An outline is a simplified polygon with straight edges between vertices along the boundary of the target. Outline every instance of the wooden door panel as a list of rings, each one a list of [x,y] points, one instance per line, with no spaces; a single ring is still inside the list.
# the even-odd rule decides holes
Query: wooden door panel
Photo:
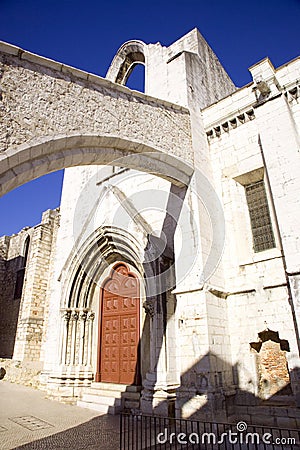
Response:
[[[122,308],[124,312],[128,312],[130,313],[137,310],[137,303],[135,298],[134,298],[124,297],[126,298],[122,298]]]
[[[109,292],[105,291],[104,294],[104,295],[103,314],[113,314],[118,312],[119,308],[119,298],[120,297],[116,296],[111,297],[111,294]]]
[[[139,331],[139,280],[130,274],[125,264],[119,264],[117,269],[113,270],[112,278],[107,281],[103,287],[102,292],[101,340],[100,359],[100,367],[101,381],[129,384],[136,383],[138,376],[138,353]]]
[[[106,381],[117,382],[118,378],[119,368],[119,335],[120,321],[118,317],[106,316],[104,313],[102,321],[103,329],[102,342],[101,363],[101,367],[102,381]]]

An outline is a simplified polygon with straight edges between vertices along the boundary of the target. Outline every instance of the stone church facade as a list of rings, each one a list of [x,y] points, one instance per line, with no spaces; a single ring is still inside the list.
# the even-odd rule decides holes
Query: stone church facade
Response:
[[[9,380],[35,384],[53,398],[106,412],[135,409],[148,413],[227,420],[237,417],[256,423],[279,425],[300,426],[300,384],[299,333],[300,311],[299,284],[300,280],[299,135],[299,58],[275,69],[268,57],[251,67],[252,83],[237,89],[214,53],[196,29],[169,46],[129,41],[119,49],[104,79],[23,51],[7,44],[1,44],[1,113],[3,117],[0,157],[2,194],[25,182],[51,171],[66,167],[60,209],[44,213],[40,225],[0,239],[0,356]],[[130,91],[125,85],[136,64],[145,65],[145,94]],[[32,112],[32,100],[39,111]]]

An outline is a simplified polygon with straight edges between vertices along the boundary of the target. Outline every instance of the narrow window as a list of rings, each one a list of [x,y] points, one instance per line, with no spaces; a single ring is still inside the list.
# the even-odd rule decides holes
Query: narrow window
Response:
[[[25,273],[27,261],[29,249],[30,240],[29,235],[26,239],[24,247],[24,256],[20,257],[22,258],[21,265],[20,269],[17,271],[16,276],[16,280],[14,294],[14,299],[20,299],[22,295]]]
[[[257,252],[263,251],[275,247],[275,241],[268,204],[264,181],[263,180],[246,185],[245,188],[246,197],[248,206],[253,238],[253,243],[254,251]]]

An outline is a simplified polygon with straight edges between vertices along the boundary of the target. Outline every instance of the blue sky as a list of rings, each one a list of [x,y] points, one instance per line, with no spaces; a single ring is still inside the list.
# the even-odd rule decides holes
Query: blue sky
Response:
[[[16,45],[33,52],[99,75],[104,76],[115,53],[122,43],[131,39],[140,39],[148,43],[160,42],[167,46],[195,27],[199,29],[213,49],[237,86],[242,86],[251,81],[247,68],[261,59],[268,56],[276,67],[299,55],[300,29],[300,0],[254,0],[250,2],[242,1],[207,0],[141,1],[107,1],[87,0],[83,1],[45,0],[0,0],[0,39]],[[0,199],[0,235],[15,233],[25,226],[32,226],[40,221],[42,211],[59,206],[63,172],[57,172],[33,181],[11,192]],[[140,88],[142,71],[135,69],[128,86]]]

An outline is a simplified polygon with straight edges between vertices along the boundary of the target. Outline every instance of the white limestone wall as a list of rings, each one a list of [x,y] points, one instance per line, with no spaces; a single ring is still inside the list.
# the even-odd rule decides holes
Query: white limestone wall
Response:
[[[148,94],[186,106],[191,107],[187,100],[191,92],[197,90],[201,92],[198,98],[198,106],[202,108],[211,104],[234,91],[236,89],[231,79],[208,44],[198,30],[194,29],[177,41],[168,47],[162,47],[159,43],[155,44],[151,44],[147,46],[146,84],[145,89]],[[198,74],[198,78],[197,83],[191,84],[186,81],[190,71]]]
[[[251,69],[255,82],[266,79],[272,95],[280,95],[272,100],[255,97],[255,83],[240,90],[221,101],[203,110],[203,119],[207,131],[217,191],[222,198],[226,223],[226,241],[222,264],[224,272],[224,283],[223,288],[226,298],[232,360],[231,364],[235,372],[235,381],[243,391],[257,394],[257,378],[255,354],[251,352],[249,344],[258,340],[258,333],[268,328],[279,332],[280,339],[288,339],[291,351],[286,354],[290,371],[299,366],[299,352],[292,308],[289,301],[289,293],[285,269],[285,264],[291,267],[290,271],[298,272],[300,262],[297,249],[299,234],[298,218],[299,206],[298,192],[300,187],[296,175],[299,171],[299,103],[289,92],[296,84],[299,67],[299,59],[275,71],[268,62],[263,62]],[[257,253],[253,252],[251,227],[244,189],[245,184],[258,180],[264,176],[276,244],[276,248]],[[283,245],[284,260],[281,250],[281,241]],[[211,328],[212,336],[218,331]],[[275,76],[278,83],[274,87]],[[277,217],[280,234],[277,229]]]
[[[60,329],[57,325],[61,320],[61,309],[64,305],[64,285],[69,275],[67,271],[69,260],[73,257],[93,231],[104,225],[115,226],[132,235],[139,243],[142,251],[146,246],[148,233],[160,236],[166,215],[167,203],[169,199],[170,183],[157,177],[130,170],[112,176],[112,167],[88,166],[68,169],[65,173],[61,205],[61,221],[58,233],[54,279],[51,292],[48,335],[45,351],[46,359],[44,372],[49,372],[58,367],[60,343]],[[180,385],[180,376],[202,360],[209,351],[209,345],[203,347],[203,338],[208,342],[207,309],[202,277],[203,263],[200,232],[198,221],[199,210],[195,208],[199,199],[188,190],[175,234],[175,266],[177,282],[175,292],[181,293],[176,295],[177,301],[175,315],[173,306],[168,301],[168,324],[165,338],[161,339],[162,330],[159,317],[152,328],[151,337],[153,344],[151,357],[154,365],[156,384],[165,389]],[[93,351],[92,357],[95,371],[97,358],[98,333],[97,328],[98,315],[99,289],[103,277],[96,281],[98,286],[94,294],[92,305],[96,315],[94,322]],[[205,363],[205,367],[197,368],[197,372],[205,372],[205,379],[209,379],[209,359]],[[188,346],[192,338],[195,343],[194,349],[185,350],[184,341]],[[206,238],[211,232],[208,216],[208,229],[203,233]],[[180,322],[190,324],[180,328]],[[143,250],[140,258],[143,262]],[[195,314],[200,320],[194,320]],[[219,317],[224,315],[220,312]]]
[[[88,166],[68,169],[65,173],[61,205],[61,222],[57,240],[57,248],[55,268],[55,278],[52,291],[49,322],[50,326],[48,333],[48,363],[54,366],[58,358],[58,345],[60,337],[57,328],[57,322],[60,318],[60,309],[66,299],[62,298],[63,284],[68,274],[65,273],[66,264],[74,257],[82,245],[92,232],[104,225],[109,225],[117,227],[130,234],[140,243],[141,253],[141,263],[143,259],[143,250],[146,246],[147,240],[147,232],[159,236],[163,225],[170,187],[170,183],[162,179],[134,171],[125,171],[111,178],[112,168],[101,166]],[[100,180],[104,181],[99,184]]]
[[[264,175],[264,166],[259,139],[259,133],[267,133],[262,146],[272,143],[273,126],[277,114],[276,134],[288,134],[293,129],[293,142],[290,146],[290,157],[294,157],[297,129],[293,124],[299,117],[299,104],[291,99],[288,107],[282,105],[282,98],[266,102],[258,98],[252,84],[231,94],[233,88],[227,79],[227,97],[200,112],[200,108],[203,93],[199,87],[201,65],[196,57],[190,53],[183,53],[180,44],[173,53],[157,44],[149,47],[147,81],[146,88],[150,94],[190,107],[191,117],[193,155],[190,162],[206,176],[212,188],[222,201],[226,227],[225,247],[221,263],[210,278],[203,280],[202,272],[212,244],[213,217],[208,213],[205,202],[210,200],[201,198],[201,176],[194,177],[184,203],[186,208],[180,218],[175,235],[175,248],[177,283],[175,291],[177,303],[173,324],[166,345],[173,349],[176,363],[169,365],[170,385],[177,382],[180,387],[177,407],[187,416],[207,403],[211,392],[217,393],[222,402],[222,395],[232,393],[231,388],[235,382],[245,392],[257,393],[257,383],[254,357],[250,350],[250,345],[266,327],[279,332],[280,338],[289,340],[291,352],[287,355],[290,369],[296,366],[298,352],[291,308],[289,304],[284,261],[282,257],[280,236],[277,229],[276,212],[280,230],[288,230],[287,237],[292,243],[298,230],[292,225],[287,229],[285,207],[292,197],[293,177],[287,193],[284,181],[279,186],[284,195],[281,219],[272,206],[271,195],[280,197],[281,193],[270,177],[271,186],[267,189],[277,248],[258,253],[253,253],[250,223],[243,185]],[[108,167],[83,167],[66,170],[62,202],[62,219],[58,239],[55,282],[52,294],[47,367],[56,366],[59,337],[57,323],[62,302],[60,278],[68,259],[93,231],[104,224],[113,224],[134,235],[143,249],[146,244],[146,234],[150,232],[159,236],[162,228],[170,185],[167,181],[129,170],[111,178],[112,169]],[[277,79],[293,85],[297,63],[292,63],[292,69],[284,67],[276,73]],[[162,350],[158,360],[157,373],[162,388],[165,356]],[[267,71],[272,96],[278,94],[272,70]],[[258,126],[260,117],[265,114],[271,118],[268,131]],[[277,149],[277,167],[284,152],[282,144]],[[193,45],[189,49],[192,53],[200,42],[191,35]],[[194,263],[188,268],[193,252],[195,256]],[[280,101],[281,105],[277,111],[272,107]],[[292,250],[285,257],[292,261]],[[165,389],[169,384],[165,378]],[[288,113],[291,118],[286,122]]]
[[[222,219],[217,213],[217,200],[213,198],[215,190],[208,146],[200,112],[200,108],[235,90],[233,84],[213,53],[196,29],[168,48],[163,47],[159,44],[146,46],[146,93],[189,107],[191,116],[193,154],[191,161],[197,172],[191,182],[185,203],[186,207],[181,216],[175,235],[176,268],[177,282],[175,293],[177,298],[176,317],[178,321],[176,340],[180,349],[177,356],[183,385],[181,404],[179,408],[186,404],[188,398],[194,395],[195,377],[199,380],[203,376],[199,389],[203,394],[209,385],[212,390],[217,376],[221,381],[217,383],[223,387],[231,382],[231,375],[226,374],[222,358],[224,354],[230,354],[228,338],[222,349],[220,343],[220,334],[227,334],[227,324],[224,318],[226,311],[224,300],[206,292],[205,283],[215,286],[222,286],[223,276],[221,268],[217,271],[218,257],[214,261],[214,267],[209,276],[203,274],[203,270],[210,255],[212,246],[218,247],[221,256],[223,242],[212,239],[217,222],[222,228]],[[210,332],[218,325],[220,326],[220,333],[217,337],[209,339]],[[192,349],[191,340],[195,345]],[[161,358],[165,358],[162,351]]]

